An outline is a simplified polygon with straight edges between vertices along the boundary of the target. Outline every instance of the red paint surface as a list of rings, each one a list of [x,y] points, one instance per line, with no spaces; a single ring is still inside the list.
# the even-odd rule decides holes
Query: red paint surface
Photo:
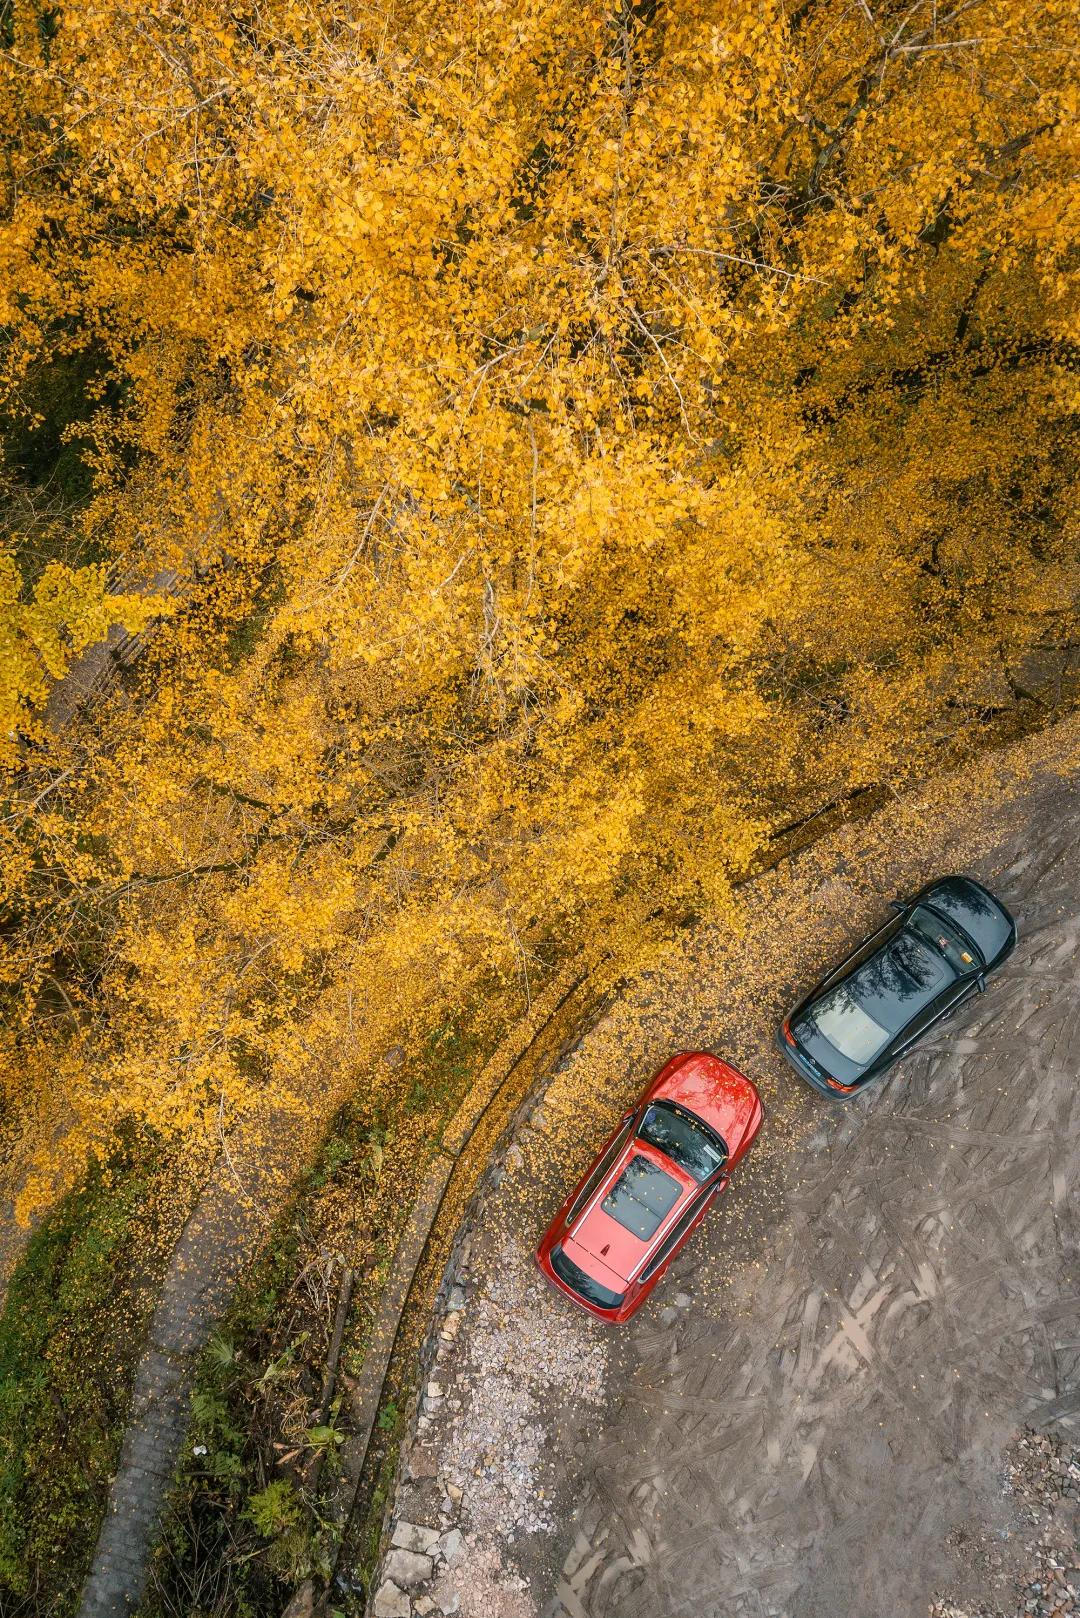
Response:
[[[570,1208],[626,1122],[626,1114],[558,1211],[539,1244],[536,1257],[543,1274],[554,1287],[597,1318],[616,1324],[628,1319],[643,1302],[726,1185],[733,1169],[752,1143],[764,1118],[758,1091],[750,1080],[709,1052],[683,1052],[671,1058],[654,1077],[633,1108],[634,1128],[609,1168],[572,1220],[568,1219]],[[727,1144],[728,1156],[723,1174],[661,1266],[644,1281],[640,1274],[683,1215],[702,1186],[663,1153],[636,1136],[647,1104],[659,1099],[669,1100],[709,1125]],[[645,1242],[603,1211],[601,1203],[634,1154],[643,1154],[680,1184],[680,1196],[652,1236]],[[606,1309],[590,1303],[566,1286],[551,1267],[551,1252],[559,1243],[568,1258],[603,1287],[625,1294],[618,1308]]]

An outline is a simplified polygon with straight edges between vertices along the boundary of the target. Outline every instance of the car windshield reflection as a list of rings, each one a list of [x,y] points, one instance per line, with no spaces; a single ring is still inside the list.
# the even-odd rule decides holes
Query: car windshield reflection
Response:
[[[946,924],[933,912],[921,905],[913,911],[908,925],[945,958],[957,976],[963,976],[977,969],[980,964],[963,937]]]
[[[638,1137],[661,1151],[700,1183],[721,1167],[726,1160],[728,1150],[720,1138],[690,1114],[672,1103],[663,1100],[650,1103],[638,1132]]]

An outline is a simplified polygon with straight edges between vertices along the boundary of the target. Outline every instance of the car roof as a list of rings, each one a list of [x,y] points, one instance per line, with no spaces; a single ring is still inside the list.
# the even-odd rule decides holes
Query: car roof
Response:
[[[698,1187],[697,1182],[662,1152],[640,1139],[634,1131],[629,1137],[615,1164],[591,1197],[585,1211],[571,1227],[563,1244],[574,1243],[573,1258],[587,1268],[601,1280],[606,1278],[594,1268],[597,1264],[610,1275],[614,1275],[624,1287],[635,1277],[662,1233],[668,1229]],[[631,1159],[640,1156],[678,1184],[678,1194],[653,1231],[643,1239],[606,1211],[602,1205],[614,1185],[621,1179]]]
[[[957,976],[945,960],[915,933],[904,927],[842,982],[842,988],[877,1024],[890,1034],[899,1033],[915,1014]]]

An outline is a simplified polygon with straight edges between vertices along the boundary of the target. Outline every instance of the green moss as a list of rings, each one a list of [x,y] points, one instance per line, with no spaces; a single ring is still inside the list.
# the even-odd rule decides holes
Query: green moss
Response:
[[[0,1612],[63,1615],[73,1612],[92,1553],[123,1431],[138,1347],[152,1299],[152,1287],[142,1293],[132,1284],[145,1239],[147,1199],[154,1177],[148,1144],[128,1141],[106,1165],[94,1165],[83,1184],[68,1196],[32,1236],[12,1278],[0,1327]]]

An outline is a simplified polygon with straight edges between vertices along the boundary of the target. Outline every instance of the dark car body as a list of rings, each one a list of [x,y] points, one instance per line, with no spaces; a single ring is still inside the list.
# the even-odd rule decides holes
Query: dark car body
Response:
[[[613,1324],[627,1320],[643,1302],[728,1181],[732,1170],[753,1142],[764,1116],[760,1097],[751,1081],[709,1052],[682,1052],[668,1060],[628,1112],[549,1224],[536,1252],[538,1265],[550,1284],[595,1317]]]
[[[837,965],[786,1017],[777,1036],[778,1048],[804,1080],[821,1093],[837,1100],[854,1094],[883,1073],[963,1003],[984,989],[987,976],[1007,958],[1016,944],[1016,924],[1007,910],[985,887],[967,875],[951,875],[929,883],[910,899],[892,901],[892,917]]]

